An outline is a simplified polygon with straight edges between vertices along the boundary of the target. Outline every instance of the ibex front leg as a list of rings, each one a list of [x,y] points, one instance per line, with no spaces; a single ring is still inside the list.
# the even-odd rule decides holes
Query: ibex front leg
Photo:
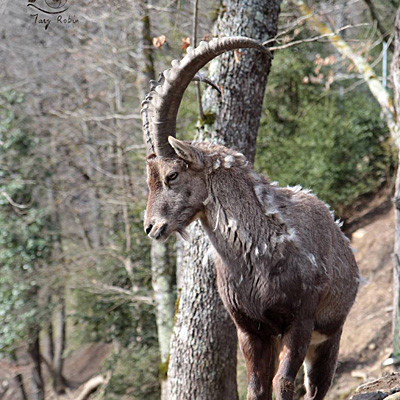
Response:
[[[238,329],[238,336],[241,348],[245,358],[248,377],[248,387],[247,400],[272,400],[272,380],[274,375],[278,352],[277,343],[277,339],[272,336],[266,338]]]
[[[294,321],[290,328],[284,334],[282,338],[282,351],[281,349],[279,368],[277,373],[273,380],[273,385],[275,397],[276,400],[292,400],[294,392],[294,381],[298,371],[304,360],[310,344],[314,325],[313,320],[308,320]]]

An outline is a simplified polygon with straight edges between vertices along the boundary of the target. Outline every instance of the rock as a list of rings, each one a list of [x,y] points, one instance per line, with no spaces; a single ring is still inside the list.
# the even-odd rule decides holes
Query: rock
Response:
[[[386,398],[387,398],[387,393],[385,393],[378,391],[379,392],[367,393],[357,394],[351,397],[350,400],[382,400]]]
[[[399,392],[392,394],[385,398],[385,400],[400,400],[400,392]]]

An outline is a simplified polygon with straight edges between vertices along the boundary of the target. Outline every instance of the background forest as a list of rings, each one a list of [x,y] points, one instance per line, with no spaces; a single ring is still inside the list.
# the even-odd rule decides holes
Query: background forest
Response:
[[[194,2],[183,0],[58,1],[69,7],[61,22],[32,8],[58,2],[37,0],[0,1],[0,399],[22,399],[87,398],[96,387],[95,399],[159,399],[168,369],[169,342],[181,286],[182,242],[173,238],[166,245],[152,244],[143,231],[143,212],[146,203],[145,154],[141,128],[140,103],[157,73],[169,67],[172,60],[182,58],[188,45],[193,42]],[[274,56],[266,90],[256,148],[255,169],[283,185],[301,185],[310,189],[333,208],[344,222],[344,230],[351,236],[373,204],[387,202],[393,190],[397,156],[384,113],[354,63],[335,49],[330,36],[317,31],[298,0],[282,1]],[[381,86],[392,95],[393,87],[389,77],[394,48],[394,23],[399,0],[323,0],[307,2],[317,16],[330,30],[338,32],[350,47],[372,67]],[[178,133],[189,140],[214,117],[208,112],[199,119],[196,85],[186,92],[178,120]],[[204,1],[198,3],[198,39],[207,39],[213,36],[213,27],[226,2]],[[245,376],[239,359],[239,396],[245,398]]]

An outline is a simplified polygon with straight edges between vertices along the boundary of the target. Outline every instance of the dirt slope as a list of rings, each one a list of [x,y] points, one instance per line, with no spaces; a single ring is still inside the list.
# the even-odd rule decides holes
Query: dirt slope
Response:
[[[392,282],[392,265],[391,256],[393,249],[394,225],[394,212],[390,210],[368,225],[354,232],[351,243],[354,250],[358,264],[363,276],[367,281],[360,289],[356,302],[347,320],[342,337],[338,368],[333,386],[326,399],[332,400],[345,399],[356,387],[369,380],[377,378],[387,372],[392,372],[390,367],[382,368],[381,363],[390,355],[391,341]]]

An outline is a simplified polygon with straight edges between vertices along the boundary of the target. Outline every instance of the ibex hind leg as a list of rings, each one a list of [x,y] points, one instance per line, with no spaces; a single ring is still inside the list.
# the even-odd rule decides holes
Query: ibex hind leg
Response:
[[[276,337],[271,336],[264,338],[238,329],[238,336],[241,348],[245,359],[248,378],[248,385],[247,400],[272,400],[272,381],[276,368],[276,364],[279,348],[279,343]]]
[[[307,392],[304,400],[322,400],[330,388],[334,374],[335,373],[341,334],[341,329],[339,331],[322,343],[315,345],[311,345],[307,353],[305,363],[305,384]]]

